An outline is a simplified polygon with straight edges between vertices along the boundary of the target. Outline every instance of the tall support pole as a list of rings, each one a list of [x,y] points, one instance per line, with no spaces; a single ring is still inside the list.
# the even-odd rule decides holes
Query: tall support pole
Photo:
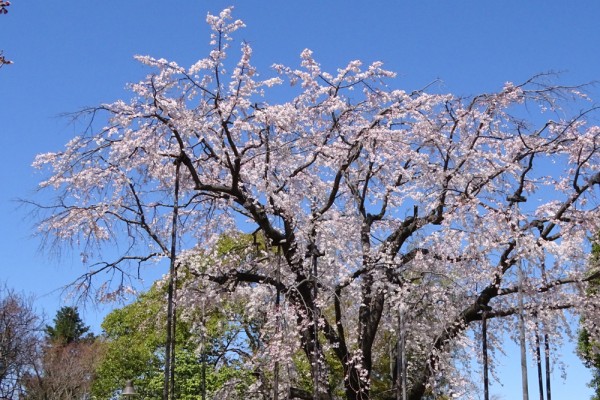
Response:
[[[489,400],[489,388],[488,365],[488,359],[487,336],[487,311],[484,310],[482,314],[482,343],[483,365],[484,392],[484,400]]]
[[[519,268],[518,272],[519,276],[519,295],[518,299],[519,305],[519,335],[521,359],[522,390],[523,400],[529,400],[527,366],[526,342],[525,331],[524,309],[523,296],[523,276],[522,265],[523,264],[519,263]]]
[[[397,340],[395,344],[391,339],[388,343],[389,367],[389,378],[392,383],[392,390],[397,394],[397,369],[396,365],[397,361]],[[388,302],[388,311],[386,316],[389,320],[390,327],[393,324],[394,318],[391,307]]]
[[[402,317],[398,316],[398,335],[396,349],[396,372],[395,376],[396,396],[396,400],[403,400],[402,395],[402,368],[403,360],[402,341],[401,322],[401,318]]]
[[[390,380],[392,383],[394,388],[395,388],[397,380],[394,371],[394,367],[396,356],[396,352],[394,348],[394,344],[393,341],[389,341],[388,344],[389,366],[389,372],[390,370],[389,376]]]
[[[280,287],[281,279],[281,243],[279,243],[277,251],[277,283],[275,304],[276,308],[276,333],[279,334],[280,332],[280,328],[281,312],[280,308],[281,298],[281,291]],[[279,400],[279,360],[275,361],[274,371],[273,400]]]
[[[200,342],[201,350],[201,385],[201,400],[206,400],[206,394],[207,390],[206,385],[206,332],[205,309],[205,302],[203,299],[202,305],[201,324],[202,324],[200,337],[201,343]]]
[[[175,181],[173,207],[171,239],[170,260],[169,278],[167,298],[167,331],[165,351],[165,365],[163,387],[163,400],[174,399],[175,338],[175,305],[174,301],[176,286],[176,260],[177,238],[178,205],[179,195],[179,180],[180,160],[175,160]]]
[[[546,400],[551,400],[551,379],[550,360],[549,336],[546,332],[543,337],[544,339],[544,352],[545,368],[546,390]],[[544,284],[548,283],[547,282],[546,269],[545,265],[545,261],[546,260],[542,259],[541,266],[541,272]]]
[[[312,306],[313,320],[313,326],[314,330],[313,335],[313,361],[312,359],[314,373],[313,380],[313,400],[319,400],[320,395],[319,393],[320,371],[318,345],[318,320],[319,320],[317,304],[317,297],[318,293],[317,286],[317,275],[318,271],[317,260],[318,254],[316,244],[312,244],[312,268],[311,272],[312,276],[313,292],[313,302]]]
[[[176,266],[173,270],[173,300],[171,320],[171,341],[170,383],[170,399],[175,399],[175,377],[176,355],[176,336],[177,314],[177,271]]]
[[[173,349],[172,342],[174,341],[172,328],[173,298],[173,279],[171,274],[169,281],[167,305],[167,334],[165,346],[165,365],[164,370],[163,393],[163,400],[170,400],[170,393],[171,385],[170,383],[172,374],[171,373],[173,354]]]
[[[546,400],[551,400],[551,382],[550,359],[550,355],[549,338],[548,334],[545,334],[544,337],[545,368],[546,378]]]
[[[397,347],[397,381],[396,385],[397,387],[396,396],[397,400],[407,400],[407,371],[406,348],[405,318],[403,309],[401,308],[399,312],[398,319],[399,331]]]
[[[402,328],[401,332],[402,336],[401,346],[402,354],[402,363],[401,367],[402,377],[402,399],[407,400],[407,386],[408,382],[407,373],[407,366],[408,364],[406,350],[406,335],[405,316],[403,311],[402,316]]]
[[[535,351],[536,361],[538,376],[538,386],[539,396],[540,400],[544,400],[544,393],[543,374],[541,354],[541,348],[539,330],[539,324],[537,320],[537,315],[535,315],[536,320],[535,325]]]

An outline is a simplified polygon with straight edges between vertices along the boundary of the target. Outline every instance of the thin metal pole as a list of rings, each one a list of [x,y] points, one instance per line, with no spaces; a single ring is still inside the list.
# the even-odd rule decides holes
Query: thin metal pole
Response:
[[[202,314],[201,319],[202,323],[201,334],[201,400],[206,400],[206,344],[205,331],[206,327],[205,320],[205,304],[203,300],[202,307]]]
[[[406,340],[404,314],[403,310],[400,309],[398,318],[399,326],[399,330],[397,356],[397,389],[396,396],[397,400],[407,400],[407,371],[406,348]]]
[[[170,398],[175,400],[175,380],[176,358],[176,336],[177,314],[177,268],[175,267],[172,272],[174,285],[173,286],[173,300],[171,320],[172,320],[171,327],[171,358],[170,381]]]
[[[489,400],[489,388],[488,365],[488,359],[487,336],[487,311],[483,311],[482,316],[482,342],[483,364],[484,391],[484,400]]]
[[[550,359],[549,337],[546,332],[544,335],[544,351],[545,367],[546,389],[546,400],[551,400],[551,382]],[[547,282],[547,278],[545,264],[545,259],[542,259],[541,266],[541,272],[544,284],[548,283]]]
[[[281,276],[281,244],[279,242],[277,252],[277,277],[276,300],[275,304],[276,308],[276,333],[279,334],[280,332],[280,312],[281,292],[280,288]],[[275,361],[274,371],[273,400],[279,400],[279,360]]]
[[[519,295],[518,299],[519,303],[519,333],[521,360],[522,389],[523,400],[529,400],[528,389],[527,360],[526,347],[524,311],[523,294],[523,276],[522,265],[519,261],[519,268],[518,272],[519,276]]]
[[[539,324],[536,319],[535,343],[535,351],[537,368],[538,376],[538,384],[539,396],[540,400],[544,400],[544,393],[543,376],[542,365],[540,345]]]
[[[403,362],[402,341],[402,323],[401,310],[398,315],[398,335],[396,347],[396,372],[395,376],[396,396],[396,400],[402,400],[402,366]]]
[[[316,303],[318,294],[317,287],[317,255],[317,249],[315,244],[313,244],[312,264],[313,296],[313,303],[312,307],[313,317],[314,338],[313,361],[314,376],[313,383],[314,387],[313,394],[313,400],[319,400],[319,390],[320,372],[318,348],[318,312]]]
[[[170,261],[167,307],[167,330],[165,356],[165,364],[163,388],[163,400],[168,400],[174,396],[173,390],[174,386],[175,339],[175,333],[174,312],[175,314],[174,300],[176,267],[177,231],[178,210],[179,188],[179,178],[180,160],[175,160],[175,176],[174,199],[172,221]]]
[[[551,400],[551,382],[550,359],[550,355],[549,338],[548,334],[545,334],[544,337],[545,368],[546,378],[546,396],[547,400]]]

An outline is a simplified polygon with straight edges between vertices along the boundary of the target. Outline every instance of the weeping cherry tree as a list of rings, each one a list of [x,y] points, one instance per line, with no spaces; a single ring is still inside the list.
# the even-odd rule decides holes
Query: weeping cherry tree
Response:
[[[599,275],[585,267],[591,234],[600,229],[597,193],[600,182],[600,127],[587,122],[594,109],[580,87],[558,86],[550,75],[539,75],[521,84],[505,83],[498,91],[469,97],[393,89],[395,75],[378,62],[365,66],[356,60],[332,73],[324,71],[308,49],[301,52],[299,68],[274,64],[271,77],[262,79],[253,65],[251,45],[242,42],[240,56],[231,57],[235,31],[245,26],[227,10],[206,18],[212,31],[209,54],[188,68],[171,61],[144,56],[136,57],[152,71],[146,78],[131,86],[132,97],[81,112],[94,121],[61,151],[38,155],[34,165],[45,174],[40,186],[38,230],[49,240],[80,247],[86,269],[78,285],[108,299],[128,290],[128,282],[148,265],[176,255],[175,268],[187,267],[191,276],[177,293],[180,313],[236,298],[244,299],[248,318],[260,318],[260,345],[251,349],[257,372],[279,370],[276,386],[265,373],[262,385],[251,386],[248,398],[302,398],[317,399],[421,398],[428,393],[459,393],[468,398],[465,370],[455,366],[481,347],[468,333],[477,330],[485,311],[489,336],[517,331],[519,312],[528,321],[535,319],[555,344],[563,335],[564,320],[583,307],[592,307],[597,299],[584,296],[585,283]],[[390,379],[387,390],[373,393],[379,359],[388,347],[375,345],[385,337],[396,342],[401,332],[405,360],[388,368],[404,371],[402,379]],[[220,237],[236,232],[258,232],[264,243],[225,257],[210,255]],[[305,358],[312,388],[300,388],[291,359]],[[343,372],[339,383],[331,379],[335,367]],[[177,231],[173,232],[173,206],[177,205]],[[176,233],[178,249],[171,249],[171,234]],[[268,101],[276,85],[277,101]],[[178,184],[177,203],[172,193]]]

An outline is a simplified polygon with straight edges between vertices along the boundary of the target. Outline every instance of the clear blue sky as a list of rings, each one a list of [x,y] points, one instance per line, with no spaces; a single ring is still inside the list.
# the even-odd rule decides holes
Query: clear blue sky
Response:
[[[419,89],[437,79],[442,80],[435,89],[465,95],[498,89],[506,81],[520,82],[539,72],[561,71],[560,83],[571,84],[600,80],[600,1],[519,0],[487,1],[412,0],[378,1],[285,1],[133,0],[81,1],[13,0],[9,14],[0,16],[0,47],[14,64],[0,69],[0,255],[0,279],[11,287],[38,296],[37,306],[51,318],[61,303],[60,288],[74,279],[81,271],[77,256],[66,251],[60,259],[39,252],[40,241],[33,236],[32,222],[14,200],[18,198],[30,198],[40,178],[30,166],[35,154],[60,149],[78,130],[59,114],[129,96],[124,85],[142,78],[148,72],[131,58],[135,54],[147,54],[174,60],[185,67],[206,54],[209,33],[204,21],[207,11],[216,13],[228,5],[235,5],[234,16],[244,20],[248,26],[238,37],[251,43],[254,49],[254,62],[266,77],[271,74],[269,67],[274,62],[296,66],[302,49],[310,48],[325,68],[332,70],[356,58],[368,62],[379,60],[399,74],[393,85],[408,90]],[[590,392],[585,386],[589,375],[571,354],[572,350],[565,348],[568,380],[563,383],[555,371],[555,399],[587,399]],[[517,358],[505,360],[504,387],[494,386],[494,392],[509,400],[520,394]],[[102,313],[90,306],[83,316],[97,329]],[[592,88],[591,95],[600,103],[600,89]],[[148,280],[165,271],[149,271]],[[531,397],[536,396],[535,386],[531,384]]]

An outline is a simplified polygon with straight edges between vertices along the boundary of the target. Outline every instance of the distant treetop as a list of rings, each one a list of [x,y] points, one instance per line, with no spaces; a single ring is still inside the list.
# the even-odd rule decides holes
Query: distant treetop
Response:
[[[46,326],[45,331],[48,337],[51,341],[63,344],[68,344],[89,338],[91,334],[84,336],[90,328],[84,324],[79,315],[77,307],[62,307],[57,313],[54,319],[54,326]]]

